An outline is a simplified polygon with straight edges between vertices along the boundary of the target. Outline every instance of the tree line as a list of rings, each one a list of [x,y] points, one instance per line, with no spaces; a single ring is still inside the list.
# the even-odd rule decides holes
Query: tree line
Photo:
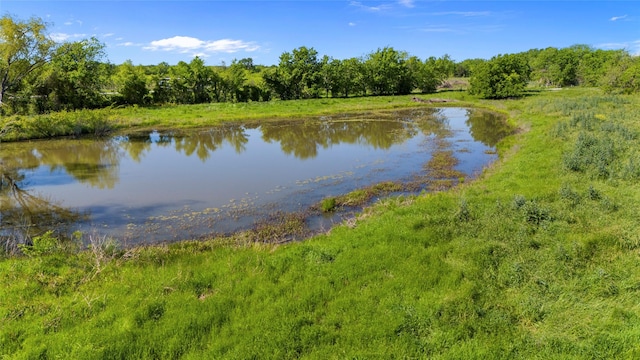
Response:
[[[609,92],[640,93],[640,59],[624,50],[602,50],[583,45],[560,48],[533,49],[522,53],[497,55],[490,59],[472,59],[456,62],[447,55],[422,59],[391,47],[384,47],[360,57],[338,59],[325,55],[321,57],[314,48],[300,47],[281,54],[278,65],[268,66],[256,65],[251,58],[237,59],[228,64],[208,65],[199,57],[173,65],[164,62],[156,65],[134,65],[130,60],[116,66],[106,60],[105,45],[95,38],[72,42],[57,43],[48,36],[46,23],[37,17],[22,21],[5,14],[0,20],[0,113],[5,114],[35,114],[55,111],[127,105],[193,104],[215,102],[238,102],[377,95],[394,95],[435,92],[450,76],[469,78],[469,92],[488,98],[520,97],[528,86],[562,87],[571,86],[598,86]]]

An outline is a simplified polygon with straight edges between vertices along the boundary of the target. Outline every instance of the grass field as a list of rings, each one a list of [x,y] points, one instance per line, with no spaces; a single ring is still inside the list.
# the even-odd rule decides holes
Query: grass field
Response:
[[[477,100],[459,91],[436,95],[506,113],[519,132],[499,144],[500,161],[484,171],[480,178],[445,192],[386,199],[365,210],[356,221],[334,228],[328,233],[297,243],[274,245],[250,242],[241,233],[232,238],[131,249],[119,249],[95,234],[92,250],[73,253],[45,236],[25,251],[30,255],[0,259],[0,358],[147,359],[155,358],[294,359],[364,359],[413,358],[452,359],[640,359],[640,147],[640,96],[611,96],[594,89],[576,89],[532,93],[524,98],[498,101]],[[219,120],[245,118],[316,115],[331,112],[369,111],[396,106],[417,106],[406,97],[293,101],[270,113],[268,104],[251,104],[237,113],[229,103]],[[129,119],[138,127],[151,126],[156,120],[169,127],[182,111],[189,126],[205,125],[205,107],[177,107],[169,109],[136,109],[114,110],[124,125]]]

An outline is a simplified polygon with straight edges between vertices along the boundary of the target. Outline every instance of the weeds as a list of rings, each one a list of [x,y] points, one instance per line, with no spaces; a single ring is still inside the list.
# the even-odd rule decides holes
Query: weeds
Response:
[[[88,234],[89,243],[88,247],[92,256],[95,272],[96,274],[101,272],[104,266],[117,257],[117,256],[122,255],[117,241],[105,235],[100,235],[96,233]],[[81,237],[81,234],[76,234],[76,236]]]
[[[90,135],[97,136],[103,136],[112,131],[116,127],[115,123],[111,120],[112,114],[110,109],[103,109],[99,110],[89,110],[65,111],[41,115],[27,116],[16,116],[0,120],[0,140],[5,141],[14,141],[18,140],[52,138],[56,137]]]
[[[52,254],[60,250],[59,242],[57,238],[53,236],[53,231],[51,230],[42,235],[33,237],[29,243],[19,244],[18,247],[23,254],[32,257],[36,257],[45,255]]]

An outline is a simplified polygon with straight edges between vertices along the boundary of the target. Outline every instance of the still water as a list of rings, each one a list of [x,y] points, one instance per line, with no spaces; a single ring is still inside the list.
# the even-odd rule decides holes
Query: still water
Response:
[[[116,238],[125,244],[148,243],[203,237],[212,234],[225,234],[245,229],[275,212],[304,212],[327,196],[335,196],[384,181],[409,182],[425,174],[424,166],[436,151],[451,151],[457,160],[456,169],[470,179],[496,158],[494,148],[498,141],[510,132],[503,119],[492,113],[466,108],[396,110],[374,115],[345,115],[290,121],[234,124],[183,133],[152,132],[141,136],[123,136],[101,139],[55,140],[0,144],[0,236],[23,228],[35,233],[51,228],[66,231],[96,232]]]

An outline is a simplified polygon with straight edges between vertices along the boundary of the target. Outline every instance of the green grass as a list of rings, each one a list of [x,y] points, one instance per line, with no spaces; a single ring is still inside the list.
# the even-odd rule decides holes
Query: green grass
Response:
[[[0,141],[10,141],[84,135],[103,135],[110,132],[124,133],[124,134],[150,130],[192,128],[212,126],[223,122],[246,121],[264,121],[272,119],[294,118],[336,115],[344,113],[366,113],[374,115],[376,111],[381,111],[399,108],[415,107],[416,103],[411,100],[415,95],[401,96],[349,98],[333,98],[306,100],[239,103],[216,103],[196,105],[171,105],[155,107],[129,107],[54,113],[45,115],[0,117]],[[436,105],[445,106],[462,106],[466,104],[465,100],[474,98],[459,92],[445,92],[445,93],[417,96],[424,99],[436,97],[452,99],[457,102]]]
[[[520,100],[477,101],[478,105],[507,113],[520,132],[499,144],[500,161],[484,171],[480,178],[444,192],[386,199],[365,210],[355,222],[302,242],[283,245],[265,245],[239,238],[189,242],[117,251],[68,253],[44,240],[33,256],[0,260],[0,357],[13,359],[36,358],[112,359],[117,358],[339,359],[348,358],[519,359],[632,359],[640,357],[640,240],[637,136],[640,116],[640,96],[609,96],[592,89],[570,89],[554,92],[535,92]]]

